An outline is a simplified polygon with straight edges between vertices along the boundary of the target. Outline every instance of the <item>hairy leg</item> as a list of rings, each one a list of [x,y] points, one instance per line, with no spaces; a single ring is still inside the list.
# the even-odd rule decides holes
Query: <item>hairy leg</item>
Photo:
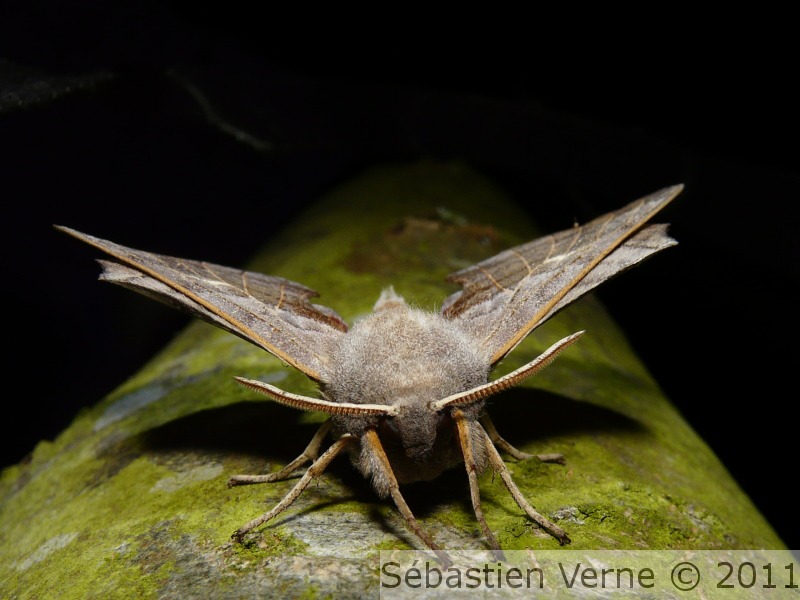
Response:
[[[303,476],[290,491],[273,509],[239,528],[231,537],[241,541],[246,534],[262,524],[270,520],[282,512],[294,502],[309,484],[312,480],[320,476],[335,457],[348,446],[356,443],[357,438],[349,434],[345,434],[335,442],[311,465]]]
[[[318,458],[320,448],[331,426],[330,420],[327,420],[317,431],[308,445],[302,453],[295,459],[278,472],[274,473],[259,475],[235,475],[230,478],[228,482],[228,487],[232,487],[240,485],[246,485],[262,483],[268,483],[283,480],[287,478],[294,472],[308,462],[313,462]]]
[[[548,463],[552,463],[565,464],[565,460],[562,454],[555,453],[534,455],[520,451],[500,436],[494,424],[489,416],[486,414],[479,419],[492,442],[496,447],[518,460],[526,460],[534,457],[543,462]]]
[[[537,512],[526,500],[517,486],[514,482],[509,471],[494,445],[489,434],[484,431],[487,452],[490,463],[493,469],[498,472],[511,495],[520,508],[536,523],[543,529],[549,533],[554,537],[563,545],[571,542],[565,531]]]
[[[472,506],[477,520],[486,539],[493,550],[500,551],[501,549],[496,537],[487,524],[482,510],[477,476],[478,468],[471,433],[473,427],[481,428],[480,424],[474,423],[465,417],[461,410],[455,408],[453,415],[457,428],[459,440],[469,481]],[[481,436],[485,432],[481,431]]]
[[[362,438],[376,459],[373,464],[379,469],[377,476],[383,479],[395,504],[411,530],[422,542],[437,554],[442,563],[448,565],[453,563],[449,557],[422,528],[414,516],[400,492],[398,483],[377,433],[374,429],[368,429]]]

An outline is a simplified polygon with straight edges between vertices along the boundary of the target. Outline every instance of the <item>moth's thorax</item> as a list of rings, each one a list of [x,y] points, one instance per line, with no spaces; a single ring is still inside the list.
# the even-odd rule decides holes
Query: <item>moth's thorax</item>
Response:
[[[454,394],[486,383],[490,365],[489,359],[476,342],[455,323],[437,314],[408,307],[402,299],[392,293],[383,295],[376,305],[375,311],[355,324],[342,338],[342,342],[335,353],[331,378],[324,386],[325,395],[331,400],[341,402],[395,405],[399,413],[382,423],[379,431],[389,450],[393,443],[411,462],[424,463],[430,459],[438,436],[451,434],[452,424],[447,414],[438,414],[428,404]],[[340,429],[358,428],[359,424],[346,418],[336,419]]]
[[[401,300],[382,307],[356,323],[347,333],[334,354],[332,375],[326,386],[326,394],[334,401],[359,403],[392,404],[403,407],[440,399],[486,382],[490,364],[477,343],[456,324],[437,314],[411,308]]]

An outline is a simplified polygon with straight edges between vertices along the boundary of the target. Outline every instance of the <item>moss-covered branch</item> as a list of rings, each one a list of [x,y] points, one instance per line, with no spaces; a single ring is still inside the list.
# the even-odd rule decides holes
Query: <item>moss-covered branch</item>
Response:
[[[302,593],[375,592],[378,549],[419,546],[391,505],[377,500],[369,486],[341,461],[286,512],[262,530],[260,541],[243,546],[230,543],[231,532],[278,501],[294,482],[228,489],[224,483],[231,474],[275,470],[296,456],[312,436],[318,419],[271,403],[234,383],[233,375],[261,378],[294,392],[314,394],[312,383],[273,357],[211,326],[196,323],[102,402],[79,416],[57,440],[39,444],[28,462],[4,470],[0,484],[0,578],[3,597],[287,597]],[[616,548],[782,548],[780,540],[709,449],[668,402],[597,301],[587,298],[535,331],[500,367],[503,372],[516,368],[561,337],[582,328],[589,332],[541,375],[493,399],[489,409],[502,436],[528,453],[563,452],[566,466],[529,461],[509,463],[514,479],[534,506],[569,531],[573,549]],[[391,284],[413,304],[434,309],[451,290],[444,285],[444,275],[534,236],[532,228],[495,186],[459,165],[421,164],[374,169],[321,200],[292,228],[276,236],[249,268],[299,281],[322,292],[319,302],[334,308],[349,321],[368,311],[383,287]],[[455,470],[437,480],[405,488],[406,499],[422,522],[445,548],[485,548],[471,508],[465,473]],[[557,549],[557,543],[526,520],[499,480],[486,476],[480,483],[487,522],[505,548]]]

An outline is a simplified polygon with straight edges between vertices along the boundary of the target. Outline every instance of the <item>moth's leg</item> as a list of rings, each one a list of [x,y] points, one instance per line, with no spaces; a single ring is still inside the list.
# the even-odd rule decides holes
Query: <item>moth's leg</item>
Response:
[[[400,492],[398,483],[377,433],[374,429],[368,429],[361,438],[367,445],[376,460],[373,462],[373,466],[380,470],[379,476],[386,482],[387,488],[394,502],[413,533],[438,555],[444,564],[449,565],[453,563],[447,555],[420,526]]]
[[[480,418],[480,422],[489,436],[493,444],[509,455],[518,460],[526,460],[534,457],[542,462],[551,463],[565,464],[565,460],[563,455],[558,453],[541,454],[535,455],[520,451],[500,436],[494,424],[488,414],[485,414]]]
[[[278,515],[293,503],[310,483],[314,479],[320,476],[335,457],[348,446],[356,442],[357,438],[349,434],[345,434],[337,440],[311,465],[303,476],[284,498],[273,509],[239,528],[231,537],[239,541],[243,540],[244,535]]]
[[[475,450],[473,446],[471,432],[472,425],[461,410],[455,409],[452,414],[457,427],[458,436],[463,455],[469,482],[471,499],[475,515],[486,539],[493,550],[500,550],[500,546],[495,536],[488,526],[482,511],[477,475],[478,467],[475,456]]]
[[[514,482],[509,471],[494,445],[489,434],[484,431],[486,450],[491,465],[495,471],[499,473],[504,483],[517,504],[529,517],[543,529],[549,533],[559,541],[563,546],[571,541],[566,532],[543,516],[536,511],[526,500],[517,486]]]
[[[329,419],[317,431],[308,445],[302,453],[295,459],[278,472],[274,473],[258,475],[235,475],[230,478],[228,482],[228,487],[279,481],[287,478],[306,463],[315,461],[318,457],[320,448],[325,438],[331,427],[331,423]]]

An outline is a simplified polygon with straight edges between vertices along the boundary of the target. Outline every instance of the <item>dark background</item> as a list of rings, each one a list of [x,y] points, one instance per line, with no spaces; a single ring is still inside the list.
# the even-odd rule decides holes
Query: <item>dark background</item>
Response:
[[[112,7],[39,1],[4,13],[0,21],[0,190],[3,210],[2,261],[6,359],[2,464],[20,462],[40,439],[53,439],[80,410],[113,389],[182,328],[186,318],[159,305],[95,282],[97,254],[50,228],[57,222],[140,248],[233,265],[243,264],[269,237],[318,196],[374,164],[425,157],[463,160],[504,185],[548,232],[584,221],[666,185],[683,181],[688,189],[664,213],[681,245],[600,289],[601,297],[670,398],[716,452],[790,547],[800,547],[796,506],[798,403],[794,380],[798,364],[795,287],[798,280],[798,197],[796,66],[777,32],[758,42],[735,28],[695,39],[684,29],[657,31],[650,22],[632,26],[623,40],[602,29],[594,39],[573,30],[542,40],[548,23],[518,25],[514,16],[460,27],[448,22],[423,34],[393,19],[371,15],[362,30],[317,13],[286,18],[234,3],[205,10],[179,3],[117,3]],[[259,147],[211,125],[195,88],[226,122],[267,145]]]

